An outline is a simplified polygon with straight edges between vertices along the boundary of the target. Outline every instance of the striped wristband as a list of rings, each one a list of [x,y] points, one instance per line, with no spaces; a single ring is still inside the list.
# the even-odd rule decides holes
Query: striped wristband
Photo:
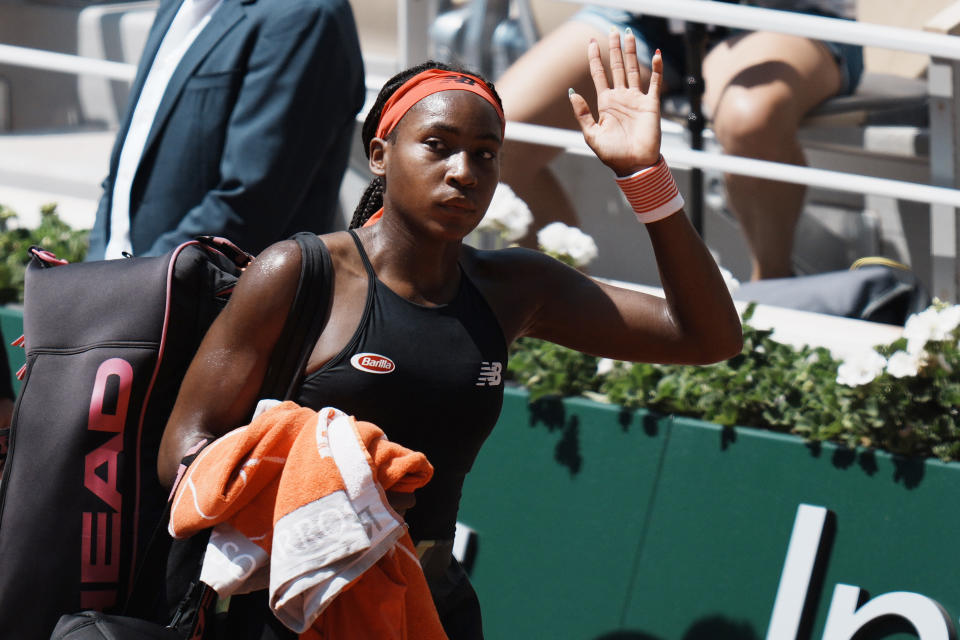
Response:
[[[616,182],[623,192],[634,211],[639,221],[646,224],[660,220],[680,210],[684,204],[684,200],[678,190],[676,183],[668,166],[661,154],[657,163],[626,177],[616,178]]]

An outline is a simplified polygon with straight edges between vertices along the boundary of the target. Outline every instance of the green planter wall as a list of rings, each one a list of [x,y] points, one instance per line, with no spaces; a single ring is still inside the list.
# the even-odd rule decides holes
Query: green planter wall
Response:
[[[3,345],[6,350],[10,367],[10,374],[14,387],[15,392],[19,390],[20,383],[13,375],[25,362],[25,354],[23,348],[13,346],[9,344],[23,333],[23,325],[22,308],[14,306],[0,306],[0,330],[3,336]],[[5,375],[9,373],[0,371],[0,375]]]
[[[814,449],[795,437],[743,428],[730,431],[698,420],[627,411],[581,399],[543,402],[531,407],[524,390],[507,389],[502,417],[481,453],[465,485],[459,520],[477,532],[472,578],[481,600],[487,640],[549,639],[564,640],[751,640],[765,638],[799,504],[825,506],[835,517],[835,534],[826,549],[823,579],[813,579],[806,626],[796,638],[821,640],[832,594],[839,583],[860,586],[873,598],[895,591],[915,592],[937,602],[954,622],[960,614],[960,584],[956,548],[960,535],[960,464],[898,459],[882,453],[848,451],[828,444]],[[0,327],[7,343],[22,333],[22,312],[16,307],[0,307]],[[879,628],[857,636],[856,640],[916,638],[916,633]],[[23,349],[6,345],[13,372],[24,363]]]
[[[881,453],[848,451],[828,444],[814,449],[798,438],[751,429],[727,430],[702,421],[632,412],[579,399],[529,405],[525,391],[507,391],[503,414],[466,483],[459,520],[477,532],[472,578],[483,605],[485,631],[490,640],[521,638],[656,640],[752,640],[766,635],[798,506],[803,503],[825,507],[835,516],[835,530],[819,592],[813,579],[808,623],[798,637],[820,640],[836,584],[858,585],[873,597],[896,591],[916,592],[939,603],[954,622],[960,613],[960,578],[955,572],[960,521],[960,465],[898,459]],[[876,627],[856,640],[918,637],[904,624],[905,632]]]

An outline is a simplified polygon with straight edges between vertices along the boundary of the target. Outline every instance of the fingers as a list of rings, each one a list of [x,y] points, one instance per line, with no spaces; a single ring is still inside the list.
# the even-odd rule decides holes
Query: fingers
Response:
[[[649,84],[648,95],[659,101],[662,85],[663,65],[662,56],[660,49],[656,49],[651,61],[651,75]]]
[[[404,515],[407,510],[415,506],[416,500],[414,493],[399,492],[393,491],[386,491],[386,495],[390,506],[402,516]]]
[[[623,88],[627,87],[623,53],[621,49],[620,37],[617,29],[612,27],[610,31],[609,40],[610,69],[614,88]]]
[[[603,63],[601,58],[599,45],[596,40],[591,38],[588,47],[588,59],[590,75],[593,81],[597,95],[609,89]]]
[[[610,61],[610,71],[613,84],[613,88],[633,88],[640,89],[642,79],[639,62],[637,56],[636,39],[629,27],[622,43],[619,33],[615,28],[611,28],[608,42]],[[590,65],[590,73],[593,80],[598,94],[609,87],[600,55],[599,45],[592,39],[588,49],[588,58]]]
[[[641,81],[640,66],[637,58],[636,39],[629,27],[627,28],[626,35],[623,42],[623,57],[626,74],[627,88],[641,88]]]
[[[588,104],[584,98],[570,89],[569,92],[569,97],[574,114],[586,138],[588,132],[596,123],[591,112]]]

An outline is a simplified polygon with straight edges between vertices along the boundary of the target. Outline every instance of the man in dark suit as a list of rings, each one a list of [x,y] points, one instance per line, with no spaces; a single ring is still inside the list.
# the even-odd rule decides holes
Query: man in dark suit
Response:
[[[223,235],[253,253],[300,230],[323,232],[333,229],[340,184],[345,171],[354,121],[365,97],[362,59],[353,15],[347,0],[162,0],[147,40],[132,90],[127,113],[118,133],[90,241],[88,260],[119,257],[126,252],[139,256],[158,255],[198,235]]]

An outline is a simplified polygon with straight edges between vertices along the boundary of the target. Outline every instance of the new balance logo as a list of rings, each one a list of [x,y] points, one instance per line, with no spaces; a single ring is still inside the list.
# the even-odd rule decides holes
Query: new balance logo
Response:
[[[478,381],[475,386],[499,386],[503,380],[501,375],[503,366],[501,362],[482,362]]]

